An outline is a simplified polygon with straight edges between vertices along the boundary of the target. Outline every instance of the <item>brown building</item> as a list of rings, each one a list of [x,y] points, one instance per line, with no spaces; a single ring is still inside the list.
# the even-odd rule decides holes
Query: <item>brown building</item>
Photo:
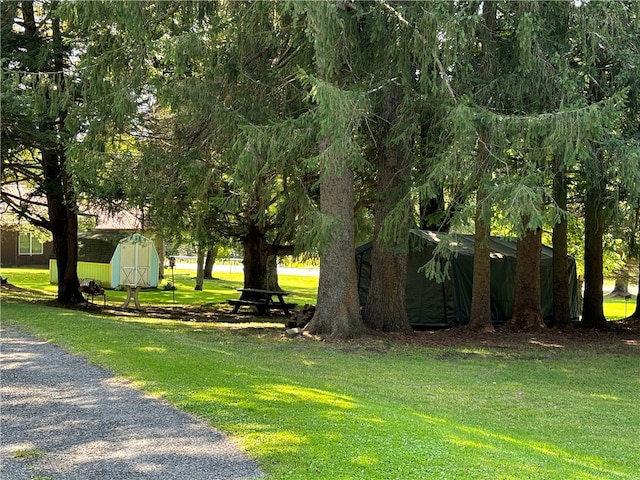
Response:
[[[47,267],[53,250],[53,243],[50,241],[40,241],[37,236],[31,233],[21,232],[16,229],[7,226],[3,226],[0,235],[1,239],[0,250],[0,266],[8,267],[11,266],[38,266]]]

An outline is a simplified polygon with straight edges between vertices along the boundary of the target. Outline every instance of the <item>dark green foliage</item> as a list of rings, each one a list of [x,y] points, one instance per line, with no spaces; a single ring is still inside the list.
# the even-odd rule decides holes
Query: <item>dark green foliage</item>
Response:
[[[64,41],[45,35],[25,35],[12,29],[12,20],[24,2],[3,2],[2,153],[4,171],[33,173],[32,157],[22,154],[26,144],[63,147],[70,163],[64,166],[83,195],[113,208],[136,207],[150,226],[168,237],[208,246],[222,237],[236,239],[266,252],[293,242],[300,253],[315,254],[323,250],[341,223],[320,210],[319,191],[329,175],[353,170],[355,237],[371,235],[374,203],[389,194],[377,187],[377,157],[384,148],[403,149],[412,162],[409,190],[403,192],[377,232],[381,240],[401,245],[408,221],[444,229],[472,230],[475,212],[487,214],[487,228],[519,234],[539,227],[549,230],[563,218],[580,225],[585,195],[598,200],[608,244],[621,237],[629,248],[619,256],[634,257],[639,242],[634,224],[640,202],[638,12],[637,2],[507,1],[485,2],[186,2],[144,1],[41,2],[34,7],[62,16]],[[556,205],[552,193],[553,180],[561,171],[568,194],[568,205]],[[403,94],[392,120],[381,114],[391,91]],[[390,123],[384,142],[378,133],[383,122]],[[54,67],[64,65],[64,76]]]
[[[68,32],[58,16],[57,2],[22,2],[2,2],[2,109],[2,200],[5,208],[19,219],[51,232],[58,266],[58,300],[64,302],[82,301],[82,297],[78,291],[77,264],[77,201],[75,184],[67,169],[66,146],[75,139],[69,126],[71,122],[70,109],[79,101],[78,76],[70,65],[71,48],[66,41]]]

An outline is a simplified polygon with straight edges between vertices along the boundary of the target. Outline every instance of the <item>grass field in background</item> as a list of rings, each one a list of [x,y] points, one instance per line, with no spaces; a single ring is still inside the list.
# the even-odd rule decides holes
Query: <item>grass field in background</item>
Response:
[[[157,289],[144,290],[140,295],[141,304],[158,306],[181,305],[208,306],[230,310],[226,300],[232,298],[237,298],[239,294],[236,289],[242,287],[243,273],[224,269],[214,271],[214,279],[205,281],[203,291],[194,291],[195,273],[193,269],[178,268],[173,271],[176,288],[174,292],[162,289],[163,285],[172,280],[171,270],[167,269],[166,276]],[[45,295],[55,299],[57,286],[49,283],[48,270],[43,268],[11,268],[3,267],[0,272],[3,277],[8,277],[11,283],[26,289],[33,290],[36,296]],[[291,294],[286,299],[301,307],[305,304],[316,304],[318,276],[309,275],[279,274],[279,285]],[[628,299],[606,297],[606,293],[613,289],[613,282],[605,283],[604,313],[608,320],[616,320],[625,318],[635,310],[635,296]],[[114,306],[122,305],[126,298],[126,291],[107,290],[107,304]],[[629,287],[633,293],[637,293],[637,285]],[[97,297],[96,302],[102,301],[102,297]]]
[[[231,309],[225,300],[240,297],[237,289],[242,287],[243,281],[243,274],[239,272],[225,271],[214,271],[214,279],[205,280],[202,291],[195,291],[195,271],[187,268],[176,268],[173,273],[173,279],[176,287],[176,291],[164,290],[163,286],[172,280],[171,270],[167,270],[167,275],[160,283],[158,289],[144,289],[139,295],[141,306],[169,306],[173,305],[209,306],[216,308]],[[49,283],[48,269],[40,268],[11,268],[3,267],[0,271],[0,275],[8,279],[11,284],[32,291],[36,297],[43,295],[55,299],[57,292],[57,286]],[[288,300],[301,306],[308,303],[315,304],[317,290],[318,278],[314,276],[281,275],[278,280],[281,288],[289,292]],[[107,304],[111,306],[119,306],[126,300],[126,291],[111,289],[106,291]],[[94,298],[95,303],[102,304],[102,296]]]
[[[281,330],[249,325],[242,329],[216,324],[173,321],[140,317],[116,317],[2,299],[2,319],[61,346],[132,381],[146,391],[204,419],[234,438],[265,470],[268,479],[386,479],[584,479],[637,479],[640,463],[637,441],[640,436],[640,367],[636,346],[611,351],[586,344],[583,350],[529,344],[507,349],[493,347],[440,348],[398,344],[374,336],[351,342],[330,343],[304,338],[286,339]]]

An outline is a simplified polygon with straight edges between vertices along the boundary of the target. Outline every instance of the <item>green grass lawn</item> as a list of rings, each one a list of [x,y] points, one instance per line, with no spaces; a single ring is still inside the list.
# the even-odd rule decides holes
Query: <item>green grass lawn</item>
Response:
[[[608,320],[617,320],[628,317],[630,315],[635,311],[636,301],[636,297],[632,296],[630,299],[616,298],[611,298],[605,297],[603,305],[605,315]]]
[[[213,280],[205,280],[203,291],[194,291],[195,271],[188,269],[175,269],[173,275],[176,291],[163,290],[163,285],[172,280],[171,270],[167,270],[167,276],[161,283],[158,289],[144,290],[140,295],[141,305],[169,306],[194,305],[228,309],[227,299],[238,297],[237,288],[241,288],[243,279],[242,273],[221,271],[215,271]],[[34,291],[35,297],[49,296],[52,300],[56,296],[57,286],[49,283],[48,270],[43,268],[11,268],[3,267],[0,272],[3,277],[8,277],[12,284]],[[317,276],[290,275],[279,275],[279,285],[291,294],[286,299],[299,305],[315,304],[317,291],[318,280]],[[609,298],[605,296],[603,303],[605,315],[610,320],[617,320],[626,317],[635,311],[635,296],[627,300],[620,298]],[[126,299],[126,291],[107,290],[107,305],[120,306]],[[605,292],[611,291],[613,285],[606,284]],[[102,298],[97,296],[96,301],[100,302]]]
[[[141,306],[180,306],[184,305],[197,306],[209,306],[213,308],[231,309],[225,300],[240,297],[237,289],[242,287],[243,277],[242,273],[219,271],[214,272],[214,279],[204,281],[203,291],[195,291],[195,271],[187,269],[174,269],[173,278],[176,287],[175,291],[163,289],[164,285],[172,280],[171,270],[167,270],[167,275],[157,289],[145,289],[139,295]],[[33,296],[40,299],[43,295],[55,299],[57,292],[57,286],[49,283],[48,269],[40,268],[11,268],[3,267],[0,271],[1,275],[14,285],[33,291]],[[290,292],[287,300],[302,306],[307,303],[315,303],[317,290],[318,278],[313,276],[279,275],[279,283],[282,289]],[[107,304],[111,306],[117,306],[122,305],[126,298],[126,291],[110,289],[105,291]],[[101,304],[103,297],[96,297],[94,301]]]
[[[611,349],[588,344],[579,349],[529,344],[510,348],[488,347],[429,347],[396,343],[376,337],[340,343],[322,342],[307,338],[285,339],[280,325],[262,324],[228,325],[171,321],[141,317],[116,317],[21,302],[3,294],[1,320],[19,326],[134,381],[141,388],[203,418],[233,437],[261,466],[271,479],[639,479],[640,455],[637,444],[640,433],[640,359],[637,342]],[[293,290],[305,280],[293,279],[288,286],[282,278],[281,286]],[[235,289],[231,285],[222,297]]]

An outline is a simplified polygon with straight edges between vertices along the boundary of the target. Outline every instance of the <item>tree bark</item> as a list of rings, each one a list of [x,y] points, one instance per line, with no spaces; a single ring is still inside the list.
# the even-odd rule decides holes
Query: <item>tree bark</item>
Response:
[[[349,126],[347,131],[326,125],[334,125],[340,106],[326,103],[320,106],[325,112],[321,122],[323,132],[318,145],[322,160],[320,166],[320,210],[322,215],[331,222],[328,241],[320,247],[320,270],[316,313],[306,328],[311,333],[342,339],[357,337],[365,331],[361,316],[357,288],[357,276],[355,260],[355,231],[354,210],[355,202],[353,166],[347,152],[343,148],[328,150],[335,142],[353,134],[356,127]],[[356,19],[347,3],[336,2],[343,12],[337,13],[329,2],[309,2],[307,13],[309,33],[313,33],[317,74],[319,78],[341,88],[351,53],[343,37],[358,31]],[[340,43],[334,43],[340,37]]]
[[[472,296],[470,318],[467,328],[474,331],[491,333],[495,331],[492,323],[490,277],[491,279],[490,256],[490,213],[487,212],[491,209],[486,204],[486,192],[480,188],[477,192],[475,222]]]
[[[265,233],[263,229],[256,225],[251,225],[248,229],[247,234],[243,239],[244,253],[243,257],[244,275],[244,288],[269,289],[270,285],[268,271],[269,273],[268,263],[269,259],[270,247],[266,239]]]
[[[603,243],[604,221],[603,208],[600,198],[605,186],[600,184],[588,186],[585,197],[585,235],[584,266],[585,270],[584,279],[584,291],[582,320],[581,325],[588,328],[602,328],[607,324],[603,308]],[[591,162],[597,162],[593,158]]]
[[[320,187],[320,210],[326,216],[335,221],[328,244],[321,247],[318,295],[316,313],[306,329],[313,334],[320,334],[343,339],[356,337],[364,333],[364,325],[361,319],[357,287],[357,275],[355,261],[354,192],[352,168],[346,158],[337,158],[329,165],[325,165],[326,173]],[[325,150],[331,142],[326,138],[320,145],[321,152]]]
[[[50,228],[52,235],[58,273],[58,290],[57,301],[64,303],[76,303],[84,300],[78,289],[80,285],[77,272],[78,239],[77,241],[78,225],[77,213],[75,211],[75,197],[70,188],[70,184],[65,165],[66,158],[63,153],[59,153],[55,151],[43,151],[42,156],[44,175],[44,186],[47,199]]]
[[[197,255],[196,276],[195,291],[202,291],[204,284],[204,270],[205,254],[205,250],[203,246],[199,243],[197,247]]]
[[[552,238],[553,252],[552,266],[553,284],[553,317],[554,326],[561,328],[565,328],[570,325],[571,319],[569,288],[569,273],[568,250],[567,246],[568,224],[566,216],[563,215],[559,222],[554,226]],[[563,166],[557,165],[556,173],[553,182],[553,195],[556,205],[565,213],[567,209],[567,192],[566,179]]]
[[[516,270],[514,301],[514,307],[510,325],[519,330],[525,330],[546,328],[541,311],[541,288],[540,277],[542,237],[542,230],[539,228],[534,230],[527,229],[517,245]]]
[[[159,257],[159,279],[161,280],[165,278],[165,262],[166,254],[165,243],[163,239],[158,235],[153,235],[153,242]]]
[[[277,269],[277,261],[278,257],[272,251],[267,258],[267,269],[266,284],[268,290],[282,290],[279,285]]]
[[[65,303],[76,303],[84,300],[79,290],[79,281],[77,273],[78,240],[77,242],[78,224],[76,198],[72,183],[67,171],[66,156],[61,138],[64,133],[67,112],[62,108],[56,118],[42,118],[38,130],[46,135],[40,137],[34,133],[35,143],[29,146],[40,151],[42,170],[41,185],[47,198],[48,220],[45,226],[52,234],[58,273],[58,288],[57,301]],[[65,47],[63,43],[59,20],[54,14],[51,18],[51,48],[47,53],[53,61],[53,80],[61,93],[64,89],[63,75]],[[38,34],[38,25],[35,18],[33,2],[23,1],[21,5],[27,49],[31,46],[29,44]],[[31,56],[34,61],[42,52],[33,51]],[[49,105],[52,101],[49,94],[45,93],[45,98]],[[38,70],[42,66],[36,65],[33,69]]]
[[[477,182],[475,223],[474,242],[473,277],[470,319],[467,328],[473,331],[491,333],[495,331],[492,321],[491,308],[491,278],[490,245],[491,206],[488,200],[488,193],[483,185],[483,179],[491,173],[490,160],[491,131],[485,126],[480,129],[476,143],[477,160],[475,165]],[[492,75],[492,56],[495,49],[495,37],[497,29],[497,7],[495,2],[484,2],[483,7],[483,20],[485,28],[480,30],[478,40],[482,50],[481,60],[477,68],[477,75],[487,82]]]
[[[408,192],[411,168],[411,159],[409,149],[400,142],[390,141],[391,127],[397,122],[398,116],[397,111],[402,101],[402,87],[393,86],[386,97],[381,113],[379,136],[381,147],[378,153],[377,191],[378,195],[374,213],[374,238],[371,256],[371,280],[369,292],[363,315],[364,324],[375,330],[401,332],[408,334],[413,333],[406,311],[405,296],[407,265],[406,233],[410,227],[408,211],[406,215],[406,220],[401,227],[400,239],[385,239],[380,237],[384,222],[389,214],[398,204]]]
[[[216,258],[217,258],[218,246],[214,245],[207,249],[206,258],[205,256],[204,277],[206,279],[212,279],[213,275],[212,273]]]

